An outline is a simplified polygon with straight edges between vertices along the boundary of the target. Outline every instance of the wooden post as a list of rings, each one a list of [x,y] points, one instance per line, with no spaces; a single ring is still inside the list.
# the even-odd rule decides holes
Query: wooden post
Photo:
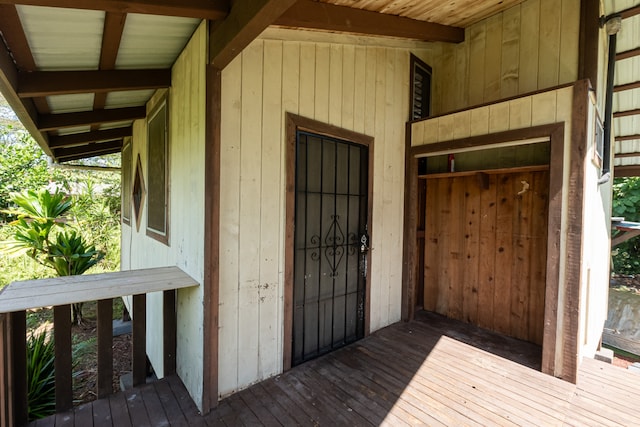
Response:
[[[55,395],[56,403],[56,412],[63,412],[72,409],[73,405],[72,386],[72,353],[71,330],[71,304],[66,304],[54,307],[54,328],[55,350],[55,383],[56,391]]]
[[[164,333],[163,340],[164,362],[164,376],[174,375],[176,371],[176,351],[177,329],[176,306],[176,290],[168,290],[163,292],[163,327]]]
[[[13,413],[12,415],[15,425],[21,425],[26,423],[28,419],[27,392],[27,369],[26,364],[27,360],[26,341],[26,311],[11,312],[9,316],[10,334],[10,349],[11,349],[9,365],[11,366],[10,373],[11,376],[9,381],[11,386],[10,393],[13,403]]]
[[[97,302],[97,358],[98,368],[97,390],[98,398],[103,398],[112,394],[113,390],[113,350],[112,346],[113,342],[113,299],[104,299]]]
[[[11,368],[8,363],[8,360],[10,348],[9,338],[10,334],[8,328],[8,315],[2,312],[0,315],[0,425],[11,425],[12,421],[9,416],[10,412],[10,388],[9,377]]]
[[[132,355],[133,386],[145,384],[146,380],[146,294],[133,295],[133,314],[132,341],[133,348]]]

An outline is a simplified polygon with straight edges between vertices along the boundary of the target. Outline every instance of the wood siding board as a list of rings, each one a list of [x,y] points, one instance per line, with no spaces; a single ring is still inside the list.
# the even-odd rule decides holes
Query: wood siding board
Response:
[[[510,305],[512,289],[511,288],[511,274],[513,270],[512,262],[513,256],[513,243],[512,239],[513,231],[513,223],[512,218],[514,210],[513,177],[506,175],[499,175],[497,179],[497,191],[496,204],[497,208],[496,219],[496,268],[500,266],[496,271],[495,279],[494,300],[494,330],[506,334],[510,334]]]
[[[330,79],[330,65],[331,49],[330,45],[322,44],[317,44],[315,47],[315,78],[314,107],[314,119],[326,123],[329,121],[329,101]]]
[[[260,270],[258,294],[260,307],[259,316],[259,355],[277,354],[280,350],[279,325],[282,319],[279,313],[278,295],[280,266],[279,251],[281,244],[280,238],[282,231],[277,225],[282,217],[281,206],[281,185],[276,192],[272,192],[274,182],[279,182],[281,177],[282,117],[282,43],[275,41],[264,41],[264,77],[262,107],[262,149],[261,192],[263,196],[260,214]],[[276,357],[263,357],[259,359],[259,378],[265,378],[278,372],[279,368]]]
[[[310,43],[300,43],[300,59],[299,86],[300,88],[298,106],[299,104],[299,115],[311,118],[315,117],[315,101],[314,103],[316,88],[315,78],[316,70],[316,49],[314,44]]]
[[[462,255],[462,272],[463,278],[462,282],[463,286],[462,295],[463,300],[462,320],[469,323],[478,324],[478,304],[479,270],[480,258],[486,254],[479,252],[481,211],[481,188],[478,184],[477,177],[473,177],[465,180],[464,193],[465,200],[464,205],[465,210],[463,227],[464,233],[464,242]]]
[[[294,317],[294,300],[293,296],[294,284],[294,258],[295,236],[295,210],[296,152],[296,126],[293,115],[287,113],[286,122],[286,211],[285,259],[284,314],[284,335],[283,366],[284,370],[290,369],[292,365],[293,315]]]
[[[447,78],[440,82],[442,86],[441,101],[441,112],[448,112],[456,110],[457,106],[456,100],[457,82],[455,78]],[[441,57],[439,58],[440,64],[439,71],[442,76],[456,76],[456,47],[448,45],[443,48]]]
[[[580,39],[580,18],[581,0],[562,0],[560,13],[561,17],[561,31],[558,84],[570,83],[576,81],[578,77],[579,59],[580,49],[579,51]],[[594,80],[593,84],[597,84],[597,80]]]
[[[256,144],[261,140],[262,118],[262,96],[263,84],[262,80],[254,77],[263,73],[263,42],[257,41],[244,50],[242,54],[241,122],[240,183],[239,236],[238,243],[241,256],[238,272],[238,347],[237,351],[238,367],[238,380],[240,384],[246,384],[258,378],[259,350],[259,338],[256,336],[260,326],[259,317],[260,313],[259,296],[260,261],[259,242],[261,234],[261,178],[262,168],[261,159],[262,153],[261,147],[257,149]]]
[[[342,99],[341,106],[341,126],[348,129],[354,129],[354,117],[355,113],[354,109],[356,81],[356,77],[355,46],[349,45],[345,45],[341,48],[343,49],[342,62],[342,82],[341,95]]]
[[[328,103],[329,107],[328,118],[328,123],[337,126],[342,126],[342,100],[344,92],[343,83],[343,46],[341,45],[332,44],[330,47],[329,60],[329,70]]]
[[[483,102],[493,101],[499,99],[501,94],[501,87],[502,49],[503,15],[498,14],[487,19],[486,38],[485,63],[485,80]]]
[[[455,123],[453,139],[458,139],[467,138],[471,136],[471,115],[470,111],[463,111],[454,115],[454,121]]]
[[[517,129],[531,127],[532,111],[532,102],[531,97],[526,97],[518,99],[509,102],[509,129]]]
[[[495,203],[498,185],[497,184],[497,175],[488,175],[488,188],[481,188],[480,195],[479,236],[479,251],[483,255],[479,257],[478,274],[478,325],[483,328],[494,329],[494,321],[493,317],[494,305],[496,260],[496,236],[497,204]]]
[[[241,93],[241,82],[242,58],[240,55],[223,70],[221,101],[222,110],[220,178],[221,176],[220,219],[221,228],[220,235],[220,286],[219,339],[220,343],[219,382],[221,390],[231,390],[237,388],[238,374],[238,366],[236,357],[238,350],[238,288],[239,246],[238,242],[239,230],[240,190]]]
[[[489,125],[490,112],[489,107],[484,107],[471,110],[470,127],[470,137],[482,135],[485,135],[489,133]]]
[[[461,177],[456,177],[452,179],[450,196],[449,201],[449,210],[450,220],[444,227],[447,234],[445,238],[448,242],[449,249],[445,255],[447,257],[448,283],[441,284],[449,287],[449,301],[448,305],[447,316],[454,319],[463,320],[463,283],[464,249],[465,209],[465,179]]]
[[[365,114],[366,110],[365,106],[366,102],[366,80],[367,70],[366,57],[367,53],[366,48],[356,45],[354,55],[354,84],[353,117],[353,130],[361,133],[365,133]],[[348,104],[344,108],[348,110]]]
[[[469,92],[468,99],[469,105],[477,105],[485,102],[484,92],[485,82],[485,53],[487,38],[487,30],[485,20],[470,27],[467,31],[469,43],[469,52],[470,56],[469,61],[469,69],[474,71],[468,75],[469,84],[468,82]]]
[[[377,49],[372,47],[366,47],[366,54],[365,86],[364,121],[364,134],[376,135],[376,85],[377,73],[376,69],[377,59]]]
[[[519,86],[519,61],[515,59],[519,57],[520,45],[521,9],[520,5],[516,5],[503,12],[503,23],[502,58],[503,58],[501,70],[501,98],[511,97],[518,94]]]
[[[439,250],[437,254],[439,267],[437,283],[439,288],[436,306],[436,312],[440,314],[447,315],[449,311],[450,292],[450,285],[449,254],[452,242],[449,237],[448,220],[451,216],[452,185],[452,181],[448,179],[438,180],[436,208],[436,212],[438,224],[438,234]]]
[[[536,212],[548,212],[548,206],[549,172],[534,175],[531,185],[533,194],[532,221],[532,229],[539,233],[532,239],[531,245],[532,265],[536,267],[531,273],[530,277],[531,285],[529,289],[529,330],[528,334],[532,342],[542,345],[543,341],[546,275],[547,255],[547,243],[548,215],[537,215]]]
[[[540,28],[539,32],[540,42],[539,49],[538,80],[538,88],[548,88],[559,84],[560,39],[561,27],[561,14],[557,11],[558,4],[558,0],[540,0]]]
[[[520,94],[530,92],[538,89],[537,75],[538,71],[539,51],[540,5],[540,0],[529,0],[521,4],[521,28],[519,56],[519,72],[518,89]]]
[[[469,51],[470,47],[469,43],[458,43],[455,48],[455,64],[456,72],[466,76],[470,74],[469,63],[470,56]],[[464,108],[462,107],[469,105],[468,99],[469,93],[469,79],[463,79],[460,83],[455,86],[455,109]]]
[[[535,126],[554,123],[556,122],[556,109],[557,95],[554,91],[533,95],[532,98],[532,104],[531,108],[532,112],[531,125]]]
[[[419,191],[417,166],[418,160],[410,155],[411,135],[411,124],[407,123],[405,127],[405,160],[404,209],[403,234],[404,239],[403,246],[402,300],[401,313],[401,320],[406,321],[413,320],[416,305],[421,305],[423,301],[418,301],[418,292],[417,288],[418,274],[424,276],[424,272],[418,271],[420,251],[420,242],[416,240],[418,221],[418,202],[420,198]]]
[[[441,228],[439,222],[440,217],[437,213],[439,180],[429,180],[426,186],[426,205],[425,234],[424,287],[424,309],[430,311],[437,311],[437,302],[439,299],[439,291],[438,280],[441,269],[439,263],[439,258],[440,248],[444,242],[440,239]]]
[[[496,104],[489,106],[489,133],[493,134],[496,133],[508,130],[509,126],[510,106],[508,102]]]

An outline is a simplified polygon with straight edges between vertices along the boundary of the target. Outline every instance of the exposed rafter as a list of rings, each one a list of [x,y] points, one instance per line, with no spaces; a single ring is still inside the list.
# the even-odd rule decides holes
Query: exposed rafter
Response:
[[[614,156],[616,158],[623,158],[636,157],[640,157],[640,152],[632,152],[628,153],[615,153]]]
[[[397,16],[364,10],[318,2],[310,0],[300,0],[277,20],[274,24],[290,27],[373,35],[405,38],[428,41],[459,42],[464,41],[464,29]]]
[[[636,109],[632,110],[629,110],[614,112],[613,115],[614,118],[619,118],[632,116],[636,115],[640,115],[640,109]]]
[[[626,19],[640,14],[640,5],[636,5],[628,9],[626,9],[618,13],[622,18],[622,19]]]
[[[229,9],[229,2],[225,0],[88,0],[0,0],[0,4],[14,4],[70,8],[90,10],[97,10],[120,13],[132,13],[173,16],[215,20],[224,19]]]
[[[210,53],[211,62],[217,69],[223,69],[250,43],[263,31],[296,2],[296,0],[253,0],[249,1],[235,1],[227,18],[212,31]]]
[[[633,49],[622,52],[616,54],[616,59],[617,61],[638,56],[640,55],[640,48],[636,48],[634,49]]]
[[[55,158],[61,161],[80,155],[84,157],[90,157],[105,154],[114,150],[119,151],[122,146],[122,140],[117,140],[115,141],[111,141],[100,143],[94,143],[83,146],[80,146],[68,148],[61,148],[53,150]]]
[[[132,135],[132,128],[130,125],[129,127],[115,128],[114,129],[100,130],[60,136],[49,136],[49,145],[52,149],[69,147],[87,144],[90,143],[107,141],[124,138]]]
[[[165,88],[169,87],[171,83],[171,70],[154,70],[148,70],[68,71],[20,72],[18,76],[18,95],[23,98],[79,93],[92,93],[133,90]]]
[[[146,117],[146,107],[132,107],[116,109],[106,109],[82,112],[42,115],[38,121],[38,127],[40,131],[48,131],[71,127],[84,126],[89,126],[102,123],[118,122],[139,119]]]
[[[634,135],[629,135],[617,136],[615,137],[615,141],[625,141],[636,140],[640,140],[640,134],[636,134]]]
[[[625,84],[614,86],[613,90],[614,92],[618,92],[635,89],[640,88],[640,81],[635,81],[637,82],[633,82]]]

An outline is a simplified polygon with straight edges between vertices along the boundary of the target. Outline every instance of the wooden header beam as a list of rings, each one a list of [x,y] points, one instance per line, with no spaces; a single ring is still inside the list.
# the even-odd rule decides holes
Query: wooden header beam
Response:
[[[387,14],[343,6],[339,6],[308,0],[300,0],[273,23],[275,24],[288,27],[352,33],[403,38],[427,41],[437,41],[458,43],[464,41],[464,29]]]
[[[171,70],[155,69],[148,70],[127,70],[55,71],[33,72],[20,72],[18,76],[18,95],[22,98],[26,98],[79,93],[94,93],[118,91],[150,89],[166,88],[171,85]]]
[[[640,109],[635,109],[633,110],[629,110],[614,112],[613,115],[614,118],[628,117],[629,116],[640,115]]]
[[[640,176],[640,165],[630,165],[628,166],[615,166],[614,169],[613,174],[615,178],[624,177],[635,177]]]
[[[56,114],[52,114],[40,116],[38,123],[38,127],[40,131],[49,131],[63,128],[92,125],[103,123],[125,121],[146,118],[146,107],[142,106],[140,107],[132,107],[117,109],[106,109],[82,112]]]
[[[616,54],[616,61],[634,57],[640,55],[640,48],[637,48],[633,49],[622,52]]]
[[[621,19],[626,19],[637,15],[640,14],[640,5],[637,5],[617,13],[623,18]]]
[[[110,150],[106,150],[98,152],[91,152],[83,154],[79,154],[74,156],[69,156],[62,158],[54,158],[58,163],[62,163],[84,159],[91,157],[102,156],[110,154],[115,154],[120,152],[122,148],[114,148]]]
[[[117,140],[100,143],[93,143],[86,145],[67,148],[61,148],[53,150],[55,158],[62,161],[66,158],[72,157],[80,155],[84,157],[90,157],[106,153],[107,152],[113,152],[113,150],[119,151],[122,147],[122,140]]]
[[[85,0],[0,0],[0,4],[43,6],[89,10],[97,10],[120,13],[132,13],[171,16],[215,20],[221,20],[227,16],[229,9],[229,0],[93,0],[89,1]]]
[[[252,0],[250,1],[235,1],[228,16],[223,22],[213,29],[210,39],[210,63],[218,69],[222,70],[247,46],[263,31],[294,4],[296,0]]]
[[[120,139],[132,135],[132,126],[125,127],[103,130],[99,130],[88,132],[67,135],[59,136],[49,136],[49,145],[51,149],[69,147],[96,142],[111,141],[109,140]]]
[[[614,153],[614,158],[623,158],[636,157],[640,157],[640,152],[631,152],[629,153]]]
[[[614,86],[613,90],[614,92],[618,92],[630,90],[640,88],[640,81],[635,81],[637,82],[633,82],[625,84]]]
[[[640,134],[636,134],[634,135],[629,135],[617,136],[615,137],[615,141],[625,141],[636,140],[640,140]]]

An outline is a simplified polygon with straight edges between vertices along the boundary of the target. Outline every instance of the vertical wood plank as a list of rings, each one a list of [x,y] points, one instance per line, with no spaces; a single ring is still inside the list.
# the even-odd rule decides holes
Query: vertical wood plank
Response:
[[[12,368],[10,372],[10,383],[13,387],[10,391],[12,401],[12,413],[10,416],[17,425],[21,425],[26,424],[28,417],[28,412],[27,395],[28,391],[27,384],[27,369],[26,324],[26,311],[9,313],[10,338],[10,365]],[[70,323],[70,313],[66,321]],[[68,356],[70,359],[70,350]]]
[[[260,222],[259,299],[259,368],[258,373],[262,379],[278,372],[280,367],[279,360],[275,356],[281,351],[279,326],[282,321],[278,299],[279,275],[281,262],[279,249],[282,231],[279,226],[282,215],[282,185],[273,186],[281,183],[282,139],[282,75],[283,51],[281,42],[264,40],[264,59],[262,113],[262,150],[261,191],[262,197],[260,215]]]
[[[11,348],[9,325],[9,314],[5,313],[0,313],[0,425],[12,425],[13,421],[10,416],[11,400],[9,390],[12,389],[10,382],[10,371],[11,367],[9,363]]]
[[[55,350],[55,362],[56,406],[56,412],[62,412],[71,409],[73,405],[72,386],[72,368],[71,323],[71,305],[54,306],[54,328]]]
[[[465,203],[464,202],[465,211],[463,228],[464,232],[464,245],[462,254],[462,295],[463,299],[462,304],[462,320],[474,324],[478,324],[478,306],[479,268],[480,258],[491,254],[479,253],[480,229],[481,216],[480,207],[482,186],[478,184],[478,176],[473,176],[465,179],[464,191]]]
[[[538,72],[539,38],[540,16],[540,0],[529,0],[521,4],[521,27],[519,59],[519,94],[531,92],[538,89]]]
[[[545,171],[535,174],[532,179],[531,190],[533,194],[532,201],[532,226],[533,234],[531,244],[531,268],[529,291],[529,326],[528,335],[531,341],[541,345],[543,340],[544,320],[545,291],[546,287],[547,235],[549,172]],[[546,213],[541,216],[541,212]]]
[[[238,346],[237,350],[238,370],[238,383],[247,384],[258,379],[259,351],[259,312],[260,246],[261,226],[260,222],[262,193],[261,195],[262,153],[261,144],[263,85],[262,77],[263,71],[263,41],[258,40],[246,48],[242,53],[241,122],[240,185],[239,238],[239,252],[242,265],[238,265]]]
[[[484,95],[483,102],[489,102],[494,101],[500,98],[501,90],[502,48],[503,14],[498,14],[491,17],[486,20],[486,33]]]
[[[510,329],[511,278],[513,250],[512,243],[514,203],[513,184],[513,178],[507,174],[500,174],[497,178],[497,189],[496,237],[496,267],[493,311],[494,317],[494,329],[498,332],[508,334]]]
[[[285,42],[282,48],[282,81],[287,83],[282,85],[282,103],[283,113],[288,113],[299,114],[299,96],[301,80],[300,71],[300,50],[301,52],[300,44],[296,42]]]
[[[580,40],[580,20],[581,0],[561,0],[561,8],[560,12],[561,18],[560,51],[559,60],[559,69],[558,84],[564,84],[576,81],[578,77],[579,57],[580,52],[579,48]],[[597,84],[594,80],[593,84]]]
[[[478,269],[478,326],[493,330],[494,324],[493,318],[496,268],[496,235],[497,205],[496,201],[498,182],[496,175],[488,175],[488,187],[481,189],[480,195],[479,253],[480,253]]]
[[[163,355],[164,363],[163,361],[164,371],[163,376],[169,376],[176,373],[176,359],[177,327],[176,304],[176,290],[168,290],[163,292]]]
[[[333,44],[330,46],[329,61],[329,71],[328,102],[329,108],[328,119],[328,123],[340,127],[342,126],[342,108],[343,86],[343,66],[342,62],[343,52],[342,54],[343,45]]]
[[[561,13],[558,13],[558,0],[540,0],[540,25],[539,36],[540,40],[539,53],[538,76],[538,89],[549,88],[558,85],[560,53],[560,35]]]
[[[451,184],[448,203],[449,207],[449,220],[444,227],[447,234],[448,249],[446,254],[447,260],[446,268],[448,271],[448,287],[449,301],[448,305],[447,316],[454,319],[462,320],[463,304],[463,296],[462,292],[463,288],[463,272],[464,240],[463,231],[465,228],[465,214],[464,195],[465,177],[455,177],[451,179]]]
[[[99,399],[106,397],[113,393],[113,299],[105,299],[97,301],[97,368],[98,372],[97,389]]]
[[[436,312],[440,314],[447,315],[449,311],[450,287],[449,253],[451,245],[451,242],[447,225],[449,221],[451,211],[452,189],[452,181],[449,179],[438,179],[437,200],[436,206],[438,218],[438,225],[439,229],[438,236],[439,247],[438,256],[438,290],[436,306]]]
[[[367,52],[365,47],[356,45],[354,55],[354,83],[353,120],[353,130],[360,133],[365,133],[365,121],[366,89],[366,81],[367,67],[366,58]]]
[[[133,386],[145,384],[147,367],[146,358],[146,294],[133,295],[132,353],[132,366]]]
[[[299,63],[300,71],[299,75],[300,79],[299,108],[299,112],[302,117],[315,118],[315,111],[316,61],[316,51],[315,44],[309,43],[300,43],[300,59]]]
[[[469,79],[465,77],[470,74],[469,66],[470,52],[470,44],[465,42],[455,45],[455,70],[457,77],[458,83],[455,88],[455,109],[463,109],[469,105],[468,99],[469,93]]]
[[[324,44],[315,44],[315,91],[313,100],[314,100],[314,118],[321,122],[327,123],[329,119],[329,98],[330,70],[330,62],[331,52],[330,45]]]
[[[229,392],[237,387],[238,318],[239,313],[238,302],[239,239],[240,183],[240,171],[241,111],[242,100],[241,91],[242,54],[229,64],[222,73],[222,85],[221,102],[222,114],[221,121],[220,200],[220,262],[219,344],[220,348],[219,365],[219,382],[220,392]],[[217,400],[218,396],[210,396]]]
[[[356,66],[355,61],[355,47],[352,45],[344,45],[342,48],[342,82],[341,95],[342,99],[341,112],[341,126],[346,129],[354,130],[354,115],[355,89],[356,85],[355,74],[355,70]],[[361,92],[359,95],[362,96]]]
[[[502,57],[503,59],[501,67],[501,98],[505,98],[514,96],[518,94],[519,86],[519,60],[520,43],[521,11],[519,4],[508,9],[503,12],[503,22]]]
[[[424,257],[424,286],[424,309],[428,311],[436,311],[439,288],[439,275],[440,267],[438,262],[439,258],[440,247],[442,243],[439,238],[440,230],[438,208],[438,198],[439,180],[433,179],[427,181],[426,188],[425,242]]]
[[[482,21],[479,23],[475,24],[466,30],[469,42],[469,68],[470,72],[468,78],[469,81],[468,86],[469,90],[468,99],[469,105],[477,105],[484,102],[485,72],[485,57],[486,35],[486,22]]]

